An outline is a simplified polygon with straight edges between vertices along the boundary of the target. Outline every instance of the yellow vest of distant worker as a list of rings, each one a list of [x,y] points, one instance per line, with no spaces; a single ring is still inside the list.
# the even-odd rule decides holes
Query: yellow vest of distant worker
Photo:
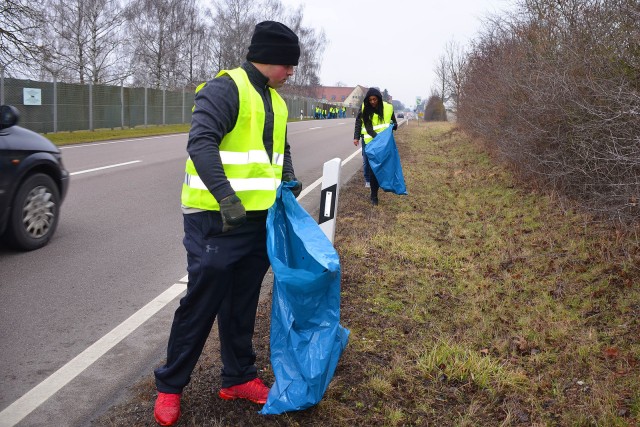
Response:
[[[383,102],[383,113],[384,117],[382,119],[378,114],[374,113],[372,116],[372,122],[373,130],[379,133],[391,125],[391,118],[393,114],[393,105],[385,102]],[[364,116],[362,122],[361,133],[363,136],[365,144],[369,143],[374,137],[368,134],[364,124]],[[362,110],[364,113],[364,103],[362,106]]]
[[[251,83],[246,72],[240,68],[229,70],[222,70],[216,77],[226,74],[230,76],[237,85],[239,96],[239,112],[235,126],[222,140],[219,148],[220,156],[225,173],[231,185],[247,211],[264,210],[272,206],[275,201],[276,191],[281,182],[284,159],[285,138],[288,113],[286,103],[274,89],[269,88],[274,112],[273,153],[270,160],[264,147],[263,138],[265,115],[263,100]],[[182,188],[181,202],[185,207],[219,211],[219,204],[200,178],[190,157],[186,162],[185,179]],[[196,88],[196,93],[203,85]]]

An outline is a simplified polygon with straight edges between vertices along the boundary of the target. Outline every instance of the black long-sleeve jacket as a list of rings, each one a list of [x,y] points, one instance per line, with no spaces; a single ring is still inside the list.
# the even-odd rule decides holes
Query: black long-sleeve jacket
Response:
[[[225,174],[219,152],[219,147],[224,136],[232,130],[236,123],[239,111],[239,100],[238,89],[234,81],[228,76],[223,76],[209,81],[195,96],[195,108],[193,112],[190,132],[187,146],[187,150],[201,179],[218,202],[228,196],[236,194]],[[265,112],[265,120],[263,138],[264,146],[271,160],[273,149],[273,140],[274,118],[270,92],[267,85],[268,79],[251,62],[246,62],[241,66],[247,73],[250,81],[263,100]],[[289,143],[285,135],[285,145],[283,169],[283,174],[295,175],[291,159]]]

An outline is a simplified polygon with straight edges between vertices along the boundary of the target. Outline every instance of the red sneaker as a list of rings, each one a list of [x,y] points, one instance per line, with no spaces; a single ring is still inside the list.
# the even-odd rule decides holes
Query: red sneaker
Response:
[[[154,417],[158,424],[162,426],[172,426],[177,422],[180,415],[180,402],[181,394],[163,393],[158,391],[158,395],[154,409]]]
[[[219,393],[219,397],[226,400],[242,399],[246,399],[259,404],[264,404],[266,403],[269,390],[259,378],[256,378],[252,380],[242,384],[220,389]]]

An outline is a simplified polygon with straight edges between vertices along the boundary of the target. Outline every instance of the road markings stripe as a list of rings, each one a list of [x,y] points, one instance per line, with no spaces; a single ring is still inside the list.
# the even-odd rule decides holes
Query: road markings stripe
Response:
[[[124,166],[141,162],[141,160],[135,160],[133,161],[110,165],[96,168],[79,171],[70,173],[70,175],[77,175],[96,171],[108,169],[117,167]]]

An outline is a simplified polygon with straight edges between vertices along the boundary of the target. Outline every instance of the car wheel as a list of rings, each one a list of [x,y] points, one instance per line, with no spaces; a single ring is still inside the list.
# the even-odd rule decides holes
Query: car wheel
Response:
[[[48,243],[55,231],[59,219],[60,197],[58,188],[52,178],[47,175],[39,173],[31,176],[22,183],[17,192],[12,207],[7,233],[11,244],[18,249],[29,251],[42,247]]]

